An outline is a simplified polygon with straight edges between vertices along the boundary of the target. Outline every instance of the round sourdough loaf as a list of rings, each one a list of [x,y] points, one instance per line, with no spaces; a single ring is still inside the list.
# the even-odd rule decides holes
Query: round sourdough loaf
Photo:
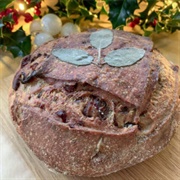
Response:
[[[121,31],[112,30],[113,38],[109,45],[98,50],[90,41],[91,32],[85,32],[51,41],[43,45],[37,49],[31,54],[23,58],[19,69],[16,73],[12,83],[12,87],[9,98],[11,115],[18,132],[37,157],[50,167],[65,174],[81,176],[102,176],[123,169],[141,162],[151,157],[161,151],[167,144],[170,140],[178,123],[180,108],[180,86],[178,74],[178,67],[165,59],[157,50],[153,49],[153,44],[149,39],[129,33]],[[109,52],[124,48],[133,48],[144,50],[145,54],[141,59],[131,65],[120,67],[115,67],[107,64],[104,60]],[[77,49],[86,51],[89,56],[93,57],[93,61],[85,65],[77,65],[63,61],[52,53],[56,49]]]

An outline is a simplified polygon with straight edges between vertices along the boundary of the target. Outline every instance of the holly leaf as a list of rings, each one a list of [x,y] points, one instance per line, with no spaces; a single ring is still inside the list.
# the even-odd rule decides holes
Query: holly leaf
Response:
[[[180,12],[177,11],[173,16],[169,22],[168,22],[167,26],[170,28],[171,32],[175,32],[176,30],[180,30]]]
[[[32,0],[29,2],[37,4],[38,3],[42,1],[40,0]]]
[[[148,37],[154,32],[152,31],[144,30],[144,34],[143,35]]]
[[[3,43],[2,37],[3,39],[3,27],[4,25],[1,18],[0,21],[0,47],[2,43],[3,45],[2,41]]]
[[[138,6],[137,0],[113,0],[115,1],[109,0],[105,0],[107,4],[108,4],[110,9],[109,14],[109,20],[111,21],[113,28],[115,28],[121,25],[126,25],[126,19],[132,15],[133,15],[134,11],[137,9],[139,9],[139,4]]]
[[[78,3],[76,0],[70,0],[72,1],[68,1],[67,6],[67,12],[70,14],[75,12],[78,11],[79,4]]]
[[[172,21],[177,22],[178,22],[178,27],[180,27],[180,12],[178,11],[177,11],[172,18]]]
[[[170,5],[165,8],[164,8],[162,12],[163,12],[163,14],[169,15],[172,8],[172,4],[170,4]]]
[[[0,19],[0,29],[4,26],[3,21],[4,20]]]
[[[149,15],[148,20],[148,22],[153,22],[155,20],[153,19],[158,19],[158,14],[154,11]]]
[[[83,0],[83,2],[82,2],[85,7],[86,7],[89,11],[91,7],[94,9],[96,9],[96,0]]]
[[[35,6],[36,4],[41,2],[41,0],[31,0],[27,7],[28,7],[28,9]]]
[[[102,6],[100,13],[101,14],[109,15],[108,14],[108,13],[104,6]]]
[[[83,17],[87,17],[90,16],[89,12],[86,8],[82,7],[80,7],[81,14]]]
[[[9,4],[14,0],[1,0],[0,3],[0,11],[4,10],[8,4]]]
[[[157,23],[156,27],[155,25],[155,31],[156,33],[160,33],[162,31],[163,27],[160,23]]]
[[[14,45],[14,47],[12,44],[11,46],[7,46],[7,50],[11,52],[15,58],[16,57],[21,56],[22,57],[23,56],[23,52],[19,47]]]
[[[0,22],[0,27],[1,29],[4,25],[4,24]]]
[[[13,18],[12,13],[11,13],[7,15],[2,18],[3,22],[7,22],[12,23],[14,22]]]
[[[25,32],[24,32],[21,27],[20,29],[15,32],[12,33],[7,35],[8,34],[4,34],[4,46],[6,46],[8,51],[9,50],[12,53],[14,57],[20,56],[24,56],[29,54],[31,50],[31,41],[30,36],[26,36]]]
[[[146,8],[143,12],[140,13],[141,19],[146,19],[150,10],[152,9],[157,2],[157,0],[147,0],[148,4]]]

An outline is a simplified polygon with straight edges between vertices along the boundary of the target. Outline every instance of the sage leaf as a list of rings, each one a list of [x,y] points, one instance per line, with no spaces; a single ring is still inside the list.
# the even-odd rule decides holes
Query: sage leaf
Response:
[[[108,46],[112,43],[113,38],[113,34],[111,30],[107,29],[104,29],[91,33],[90,37],[90,41],[91,45],[98,49],[100,48],[100,49],[104,48]]]
[[[145,50],[143,49],[135,48],[131,47],[129,48],[124,48],[112,51],[104,58],[104,61],[107,63],[111,66],[119,67],[128,66],[133,64],[140,60],[145,54]]]
[[[90,64],[93,60],[93,57],[89,55],[86,51],[78,49],[71,48],[71,49],[60,48],[58,49],[54,49],[52,52],[52,54],[60,59],[61,61],[69,63],[76,65],[86,65]]]
[[[103,29],[92,33],[90,36],[90,41],[91,45],[98,49],[98,64],[100,61],[101,53],[101,49],[104,48],[105,48],[111,44],[113,40],[113,34],[111,30],[107,29]]]

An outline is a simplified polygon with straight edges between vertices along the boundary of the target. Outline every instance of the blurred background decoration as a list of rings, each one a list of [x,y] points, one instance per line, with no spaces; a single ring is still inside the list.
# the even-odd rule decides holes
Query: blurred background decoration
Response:
[[[14,58],[27,55],[35,48],[48,41],[61,36],[67,36],[71,34],[86,30],[91,27],[97,27],[95,23],[103,19],[108,23],[108,28],[118,29],[133,32],[145,36],[149,36],[153,33],[167,32],[172,33],[179,29],[180,29],[180,0],[0,0],[0,45],[1,51],[7,51],[11,52]]]

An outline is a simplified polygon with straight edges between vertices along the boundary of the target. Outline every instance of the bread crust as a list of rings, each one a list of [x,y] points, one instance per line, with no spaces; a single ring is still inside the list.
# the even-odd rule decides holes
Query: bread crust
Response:
[[[178,67],[167,61],[157,50],[153,49],[153,44],[149,39],[121,31],[113,31],[114,38],[112,44],[106,48],[102,50],[101,63],[109,51],[125,47],[134,47],[144,49],[146,52],[143,58],[132,66],[124,67],[112,67],[103,63],[99,66],[93,63],[86,66],[77,66],[63,62],[51,54],[52,50],[58,48],[76,48],[85,50],[97,61],[97,50],[91,46],[89,39],[90,32],[86,32],[63,38],[58,39],[41,46],[30,55],[23,58],[21,65],[13,79],[11,92],[9,98],[11,115],[18,132],[38,158],[46,163],[49,167],[65,174],[84,176],[102,176],[128,167],[141,162],[161,151],[171,139],[180,118],[180,86],[178,74]]]

